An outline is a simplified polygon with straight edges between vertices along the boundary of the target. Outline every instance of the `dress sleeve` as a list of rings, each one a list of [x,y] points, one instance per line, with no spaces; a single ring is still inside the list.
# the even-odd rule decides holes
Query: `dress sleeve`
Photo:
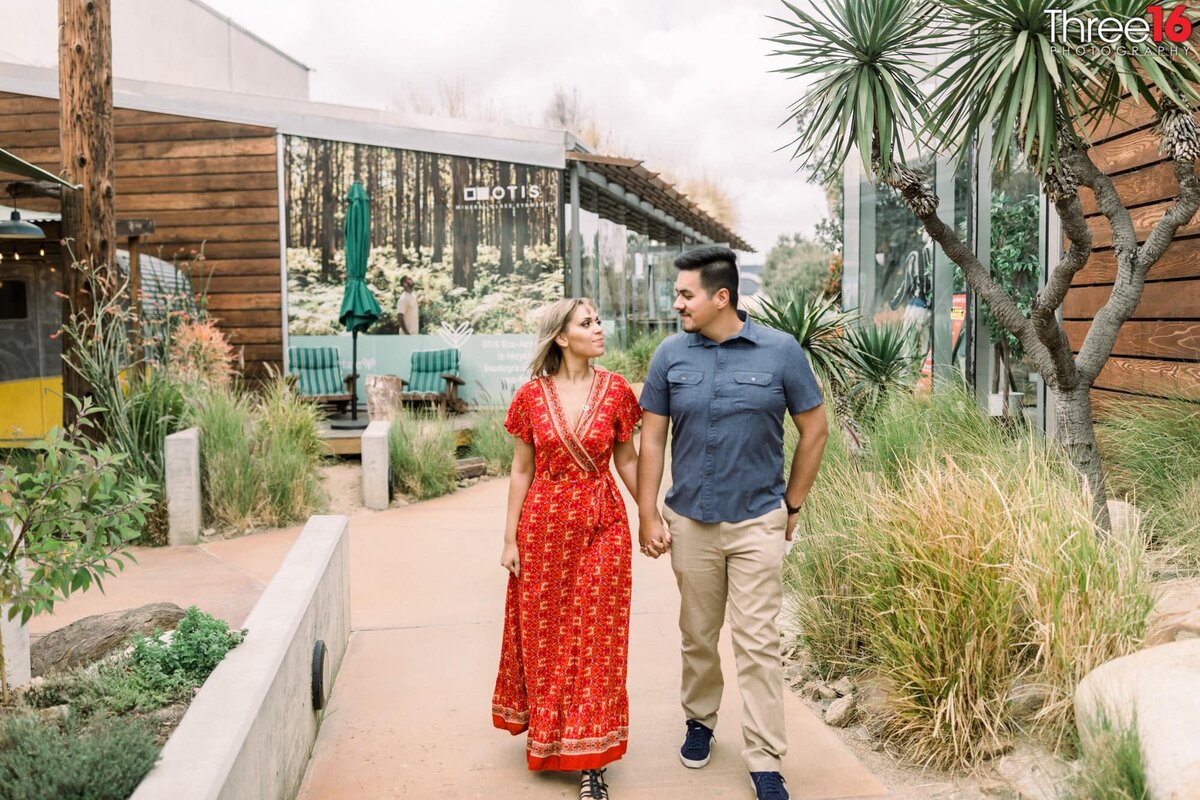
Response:
[[[528,443],[533,444],[533,432],[528,403],[528,395],[527,384],[517,390],[509,407],[504,424],[508,432]]]
[[[634,431],[642,416],[642,411],[630,386],[626,381],[622,380],[618,384],[618,394],[616,411],[614,415],[614,423],[617,440],[623,442],[630,440]]]

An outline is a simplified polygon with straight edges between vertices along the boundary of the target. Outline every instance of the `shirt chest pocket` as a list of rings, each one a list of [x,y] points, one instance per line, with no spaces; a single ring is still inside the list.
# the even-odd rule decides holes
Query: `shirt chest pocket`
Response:
[[[674,408],[685,408],[695,404],[701,393],[701,386],[704,376],[703,371],[683,368],[673,368],[668,371],[667,379],[670,393],[671,403]]]
[[[775,412],[782,399],[782,391],[774,373],[767,371],[732,371],[733,393],[734,407],[741,410],[758,410]]]

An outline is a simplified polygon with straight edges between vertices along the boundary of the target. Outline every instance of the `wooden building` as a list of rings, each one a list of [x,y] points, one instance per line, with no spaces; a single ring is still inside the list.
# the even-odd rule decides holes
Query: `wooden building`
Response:
[[[1092,400],[1099,410],[1107,403],[1145,396],[1171,396],[1200,401],[1200,214],[1180,229],[1162,258],[1150,269],[1141,301],[1132,318],[1121,327],[1112,355],[1095,383]],[[1153,112],[1146,104],[1125,103],[1121,119],[1093,133],[1092,160],[1112,179],[1119,195],[1130,211],[1140,243],[1171,204],[1178,190],[1171,163],[1164,160],[1153,132]],[[1096,313],[1108,299],[1115,276],[1115,259],[1110,228],[1089,189],[1080,191],[1096,248],[1086,267],[1077,274],[1063,305],[1064,327],[1077,353]]]

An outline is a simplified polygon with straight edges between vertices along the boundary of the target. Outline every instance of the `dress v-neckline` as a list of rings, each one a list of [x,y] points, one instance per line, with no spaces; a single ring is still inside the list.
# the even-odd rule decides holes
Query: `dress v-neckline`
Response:
[[[564,403],[558,390],[555,378],[551,375],[546,376],[546,380],[554,397],[555,410],[560,414],[562,427],[566,431],[571,431],[577,438],[581,438],[586,431],[589,421],[589,414],[596,404],[595,394],[600,376],[600,369],[592,367],[593,375],[584,401],[574,424],[572,425]]]

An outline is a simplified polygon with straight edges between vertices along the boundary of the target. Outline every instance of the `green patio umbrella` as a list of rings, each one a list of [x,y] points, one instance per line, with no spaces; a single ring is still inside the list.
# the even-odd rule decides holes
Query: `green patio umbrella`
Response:
[[[352,367],[355,380],[352,390],[351,419],[357,424],[357,336],[380,317],[381,309],[365,282],[370,240],[369,229],[370,211],[368,195],[361,183],[356,181],[352,185],[347,196],[348,203],[344,223],[346,282],[339,317],[340,323],[352,332]]]

